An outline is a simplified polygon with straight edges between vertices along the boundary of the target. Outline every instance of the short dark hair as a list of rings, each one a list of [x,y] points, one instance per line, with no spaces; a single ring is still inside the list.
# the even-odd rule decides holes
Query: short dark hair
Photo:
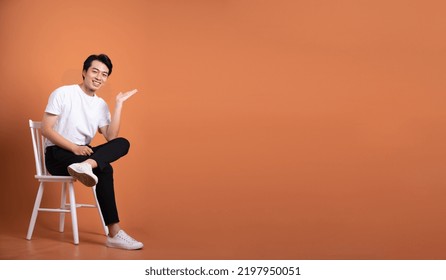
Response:
[[[83,67],[83,71],[87,71],[90,68],[93,61],[97,60],[105,64],[107,67],[109,71],[108,75],[111,75],[113,66],[111,60],[106,54],[101,54],[97,55],[95,54],[91,54],[84,62]],[[84,77],[82,74],[82,78],[84,79]]]

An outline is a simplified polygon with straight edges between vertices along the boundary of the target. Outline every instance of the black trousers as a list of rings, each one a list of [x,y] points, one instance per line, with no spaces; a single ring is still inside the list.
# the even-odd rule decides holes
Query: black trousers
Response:
[[[128,140],[124,138],[116,138],[101,145],[94,147],[89,146],[94,152],[89,156],[84,156],[76,155],[70,151],[64,149],[57,146],[50,146],[46,148],[45,157],[45,162],[48,172],[53,175],[69,175],[67,168],[70,164],[82,162],[88,159],[92,159],[96,161],[99,167],[93,169],[93,173],[98,177],[98,182],[96,186],[96,193],[105,224],[108,225],[119,222],[119,218],[116,203],[114,188],[113,169],[110,163],[115,161],[128,153],[130,146],[130,144]]]

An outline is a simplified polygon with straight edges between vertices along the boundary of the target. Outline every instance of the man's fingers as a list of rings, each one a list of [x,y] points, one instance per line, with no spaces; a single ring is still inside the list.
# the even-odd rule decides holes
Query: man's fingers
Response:
[[[86,146],[84,146],[80,153],[80,155],[86,155],[88,156],[92,154],[93,152],[93,151],[90,147]]]
[[[127,94],[132,95],[138,92],[138,90],[137,89],[133,89],[133,90],[127,92]]]
[[[133,90],[122,93],[122,92],[117,95],[116,100],[120,102],[121,102],[125,101],[133,95],[137,93],[138,91],[137,89],[133,89]]]

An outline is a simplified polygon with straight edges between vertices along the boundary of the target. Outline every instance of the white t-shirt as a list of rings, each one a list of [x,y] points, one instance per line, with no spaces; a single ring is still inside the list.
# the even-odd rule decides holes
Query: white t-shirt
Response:
[[[108,106],[104,100],[96,95],[92,96],[88,95],[77,85],[69,85],[60,87],[51,93],[45,112],[55,115],[58,115],[58,119],[53,129],[68,140],[78,145],[89,145],[99,128],[109,125],[111,120],[110,112]],[[45,146],[52,146],[53,144],[48,139]]]

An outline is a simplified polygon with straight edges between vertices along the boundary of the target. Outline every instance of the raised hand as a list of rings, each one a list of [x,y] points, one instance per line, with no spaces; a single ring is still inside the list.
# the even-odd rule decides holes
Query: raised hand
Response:
[[[137,89],[133,89],[133,90],[125,92],[124,93],[120,92],[116,97],[116,103],[120,105],[125,101],[138,92],[138,90]]]

